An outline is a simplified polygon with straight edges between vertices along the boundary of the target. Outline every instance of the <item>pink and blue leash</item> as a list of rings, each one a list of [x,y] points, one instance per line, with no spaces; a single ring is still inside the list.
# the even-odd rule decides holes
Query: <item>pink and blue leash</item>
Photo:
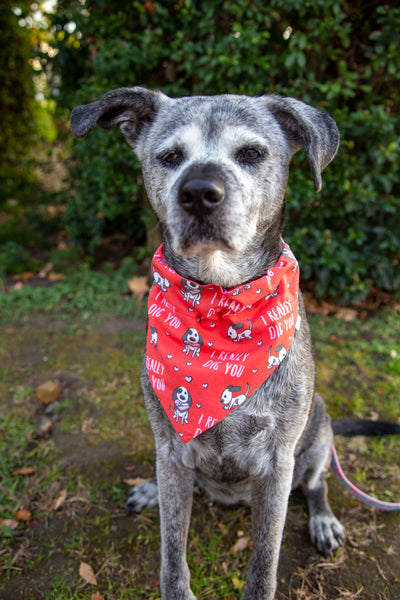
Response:
[[[350,493],[362,502],[374,508],[389,511],[400,511],[400,503],[394,503],[382,501],[370,496],[355,486],[345,475],[340,464],[334,445],[333,444],[332,452],[331,467],[334,473]]]

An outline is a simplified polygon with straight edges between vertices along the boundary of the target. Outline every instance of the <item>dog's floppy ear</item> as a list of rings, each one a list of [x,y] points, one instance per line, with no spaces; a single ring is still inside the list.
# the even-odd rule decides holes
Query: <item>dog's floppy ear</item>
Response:
[[[97,101],[76,107],[72,110],[70,120],[71,131],[75,137],[83,137],[93,130],[96,124],[103,129],[113,129],[119,125],[129,144],[134,146],[144,124],[153,120],[163,100],[167,97],[160,92],[138,87],[122,87],[108,92]]]
[[[322,185],[321,172],[333,159],[339,147],[340,135],[335,121],[326,113],[293,98],[284,98],[277,96],[266,96],[268,108],[273,114],[285,132],[291,145],[294,154],[303,145],[314,179],[314,189],[320,192]]]

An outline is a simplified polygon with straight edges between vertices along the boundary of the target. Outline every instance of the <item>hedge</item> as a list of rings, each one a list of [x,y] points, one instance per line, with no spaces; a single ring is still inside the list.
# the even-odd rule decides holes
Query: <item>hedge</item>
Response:
[[[30,1],[22,0],[17,3],[10,0],[2,0],[0,7],[0,20],[2,32],[0,38],[0,113],[1,117],[0,140],[0,208],[20,188],[27,189],[34,178],[31,166],[27,158],[27,149],[35,141],[36,127],[34,117],[35,112],[34,93],[34,87],[32,78],[33,70],[28,60],[30,56],[33,43],[31,31],[27,28],[20,25],[19,21],[30,11]]]
[[[59,1],[53,20],[59,51],[52,68],[62,81],[58,104],[66,109],[96,99],[107,90],[118,86],[141,85],[162,90],[172,96],[199,94],[238,93],[253,95],[272,93],[295,97],[328,111],[338,123],[342,140],[339,154],[323,175],[323,191],[315,195],[303,152],[293,162],[287,195],[287,221],[284,235],[300,259],[303,280],[315,282],[315,291],[319,297],[331,296],[345,303],[365,298],[373,286],[390,291],[398,290],[400,282],[399,103],[400,54],[398,50],[400,11],[394,0],[361,2],[338,0],[269,0],[237,0],[217,3],[213,0],[142,1],[126,4],[124,10],[116,0]],[[143,232],[149,219],[138,164],[120,133],[97,130],[87,138],[73,144],[73,167],[74,195],[67,212],[69,230],[77,243],[93,249],[107,230],[122,231],[143,242]],[[77,28],[71,33],[71,23]]]

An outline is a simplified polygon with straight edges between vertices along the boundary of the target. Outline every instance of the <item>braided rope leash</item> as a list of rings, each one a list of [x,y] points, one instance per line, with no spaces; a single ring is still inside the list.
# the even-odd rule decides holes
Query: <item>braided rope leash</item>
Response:
[[[339,461],[335,447],[333,444],[332,451],[331,467],[334,473],[350,493],[362,502],[374,508],[389,511],[400,511],[400,503],[392,503],[379,500],[370,496],[355,486],[346,476],[343,471]]]

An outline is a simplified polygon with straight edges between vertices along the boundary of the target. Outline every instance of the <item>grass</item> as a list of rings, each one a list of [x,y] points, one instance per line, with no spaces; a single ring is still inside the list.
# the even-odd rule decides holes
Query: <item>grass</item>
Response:
[[[25,286],[21,289],[12,289],[5,294],[0,294],[0,320],[3,324],[21,322],[27,319],[29,314],[52,314],[63,319],[78,316],[80,321],[86,321],[92,318],[101,318],[101,313],[110,313],[117,317],[128,317],[132,319],[144,316],[143,304],[137,303],[128,292],[128,279],[135,275],[137,268],[132,259],[125,259],[120,269],[114,273],[108,270],[102,272],[94,271],[86,264],[80,265],[75,272],[70,274],[63,280],[50,287],[39,287]]]
[[[0,519],[15,519],[17,528],[2,527],[0,539],[1,599],[92,600],[159,599],[159,522],[156,508],[134,517],[125,517],[124,502],[131,480],[154,475],[154,445],[141,394],[139,382],[145,325],[145,302],[135,301],[124,292],[133,266],[127,261],[122,271],[97,273],[84,266],[49,288],[21,289],[0,295],[0,309],[3,334],[0,340],[0,464],[1,476]],[[308,542],[306,510],[302,497],[294,493],[290,502],[287,526],[283,542],[278,594],[279,600],[356,597],[361,585],[365,600],[387,599],[400,592],[395,553],[399,551],[396,531],[398,515],[374,512],[356,503],[331,475],[329,479],[332,505],[347,527],[351,543],[332,561],[322,561]],[[310,319],[318,366],[317,387],[324,397],[333,417],[352,415],[397,420],[400,383],[400,319],[395,311],[384,311],[366,320],[341,321],[335,318],[313,315]],[[226,600],[240,597],[251,552],[248,548],[235,554],[232,550],[239,535],[251,536],[251,518],[248,509],[227,510],[210,505],[202,495],[195,495],[188,551],[194,592],[199,600],[219,598]],[[343,466],[352,480],[384,500],[400,500],[400,483],[397,461],[400,445],[397,437],[363,440],[338,438],[336,442]],[[48,380],[59,381],[63,390],[58,400],[49,406],[41,405],[34,394],[38,383]],[[85,582],[78,574],[81,560],[91,566],[97,578],[97,587]],[[13,516],[23,508],[31,512],[29,521],[19,521]],[[35,469],[30,475],[12,475],[16,470],[27,467]]]

